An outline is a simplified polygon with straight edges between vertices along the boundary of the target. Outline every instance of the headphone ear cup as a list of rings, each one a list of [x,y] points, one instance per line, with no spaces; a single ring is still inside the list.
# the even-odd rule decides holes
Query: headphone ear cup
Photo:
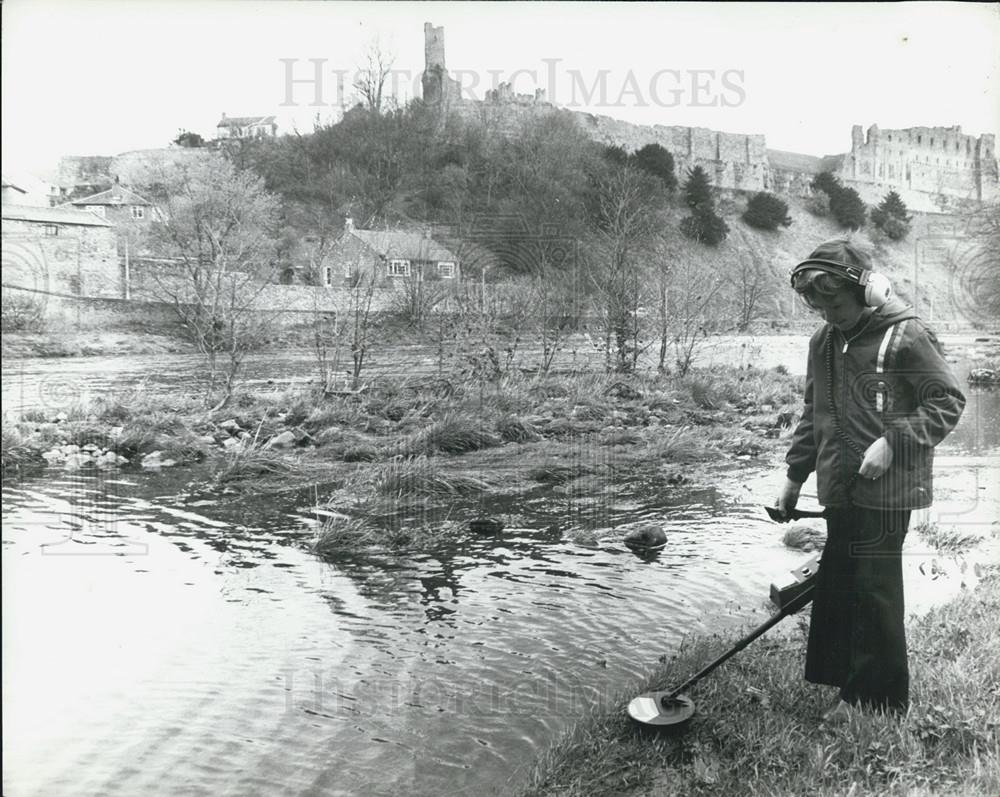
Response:
[[[868,278],[865,288],[865,303],[870,307],[875,308],[879,308],[885,305],[893,294],[892,284],[887,277],[879,273],[871,273]]]

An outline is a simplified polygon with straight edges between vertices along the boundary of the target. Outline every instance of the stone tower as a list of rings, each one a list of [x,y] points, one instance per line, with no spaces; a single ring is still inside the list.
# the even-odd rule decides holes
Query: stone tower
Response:
[[[421,78],[423,101],[429,104],[446,104],[448,99],[446,86],[447,76],[445,61],[444,28],[440,26],[436,27],[430,22],[426,22],[424,26],[425,48],[425,68]]]

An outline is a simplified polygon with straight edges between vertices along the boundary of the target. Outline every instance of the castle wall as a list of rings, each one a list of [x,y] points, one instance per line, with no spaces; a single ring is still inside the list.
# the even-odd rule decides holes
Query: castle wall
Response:
[[[918,127],[903,129],[881,130],[874,124],[864,135],[861,126],[855,125],[852,130],[852,147],[837,175],[843,182],[859,191],[863,195],[874,193],[883,195],[890,190],[896,190],[907,201],[904,192],[925,208],[941,210],[955,206],[964,201],[990,201],[998,196],[997,167],[994,136],[987,134],[979,137],[963,134],[960,127]]]
[[[881,131],[874,124],[865,135],[860,125],[853,126],[851,152],[821,159],[785,153],[768,153],[763,135],[734,134],[700,128],[654,125],[638,125],[601,115],[564,110],[593,141],[633,151],[653,142],[662,146],[673,155],[679,177],[695,166],[702,166],[718,188],[743,191],[771,191],[796,196],[811,197],[810,183],[820,171],[832,171],[845,184],[855,189],[867,203],[878,203],[890,189],[897,191],[911,209],[934,212],[956,210],[969,201],[990,201],[1000,196],[994,135],[976,137],[963,134],[960,127],[920,127]],[[445,67],[443,28],[425,23],[425,48],[424,99],[441,103],[445,110],[484,124],[503,134],[516,134],[527,119],[559,110],[536,91],[535,96],[514,94],[509,84],[501,84],[481,101],[464,101]]]
[[[756,191],[766,190],[768,165],[764,136],[726,133],[707,129],[657,125],[651,126],[637,125],[605,116],[571,111],[574,120],[591,138],[603,144],[618,146],[628,151],[634,151],[648,144],[657,143],[673,154],[678,175],[682,178],[686,171],[696,166],[704,168],[717,187],[725,189]]]

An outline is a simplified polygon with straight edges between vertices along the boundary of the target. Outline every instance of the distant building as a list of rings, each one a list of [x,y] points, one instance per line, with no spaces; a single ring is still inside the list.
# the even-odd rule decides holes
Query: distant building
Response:
[[[373,273],[378,283],[409,279],[434,280],[451,280],[460,278],[460,263],[457,256],[425,232],[397,230],[363,230],[355,228],[352,220],[347,218],[343,233],[322,263],[321,283],[328,286],[352,285],[363,275]]]
[[[4,287],[8,287],[84,296],[124,297],[124,281],[117,254],[116,237],[111,223],[90,212],[73,208],[51,208],[2,204],[2,279]]]
[[[20,175],[13,177],[5,173],[2,178],[2,203],[7,204],[16,204],[28,206],[49,207],[57,203],[60,199],[60,192],[57,186],[30,175]]]
[[[274,116],[240,117],[227,117],[224,112],[220,121],[217,125],[217,135],[219,139],[237,139],[241,140],[263,138],[274,138],[277,134],[277,125]]]
[[[119,227],[152,221],[160,218],[160,212],[154,204],[137,193],[116,182],[110,189],[88,196],[75,199],[63,206],[70,207],[91,212]]]
[[[29,204],[23,201],[27,195],[27,190],[16,184],[5,175],[2,176],[2,204]]]

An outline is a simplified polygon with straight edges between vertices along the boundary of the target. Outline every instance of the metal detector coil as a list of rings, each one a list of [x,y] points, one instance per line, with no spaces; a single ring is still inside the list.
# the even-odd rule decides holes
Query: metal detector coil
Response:
[[[649,692],[639,695],[629,703],[627,710],[631,719],[641,727],[650,730],[663,730],[684,725],[695,714],[695,706],[692,700],[682,693],[703,678],[783,619],[804,607],[812,600],[816,575],[819,569],[819,557],[815,556],[799,567],[791,571],[794,581],[782,587],[771,584],[771,599],[780,610],[740,640],[735,645],[679,686],[671,690]]]

